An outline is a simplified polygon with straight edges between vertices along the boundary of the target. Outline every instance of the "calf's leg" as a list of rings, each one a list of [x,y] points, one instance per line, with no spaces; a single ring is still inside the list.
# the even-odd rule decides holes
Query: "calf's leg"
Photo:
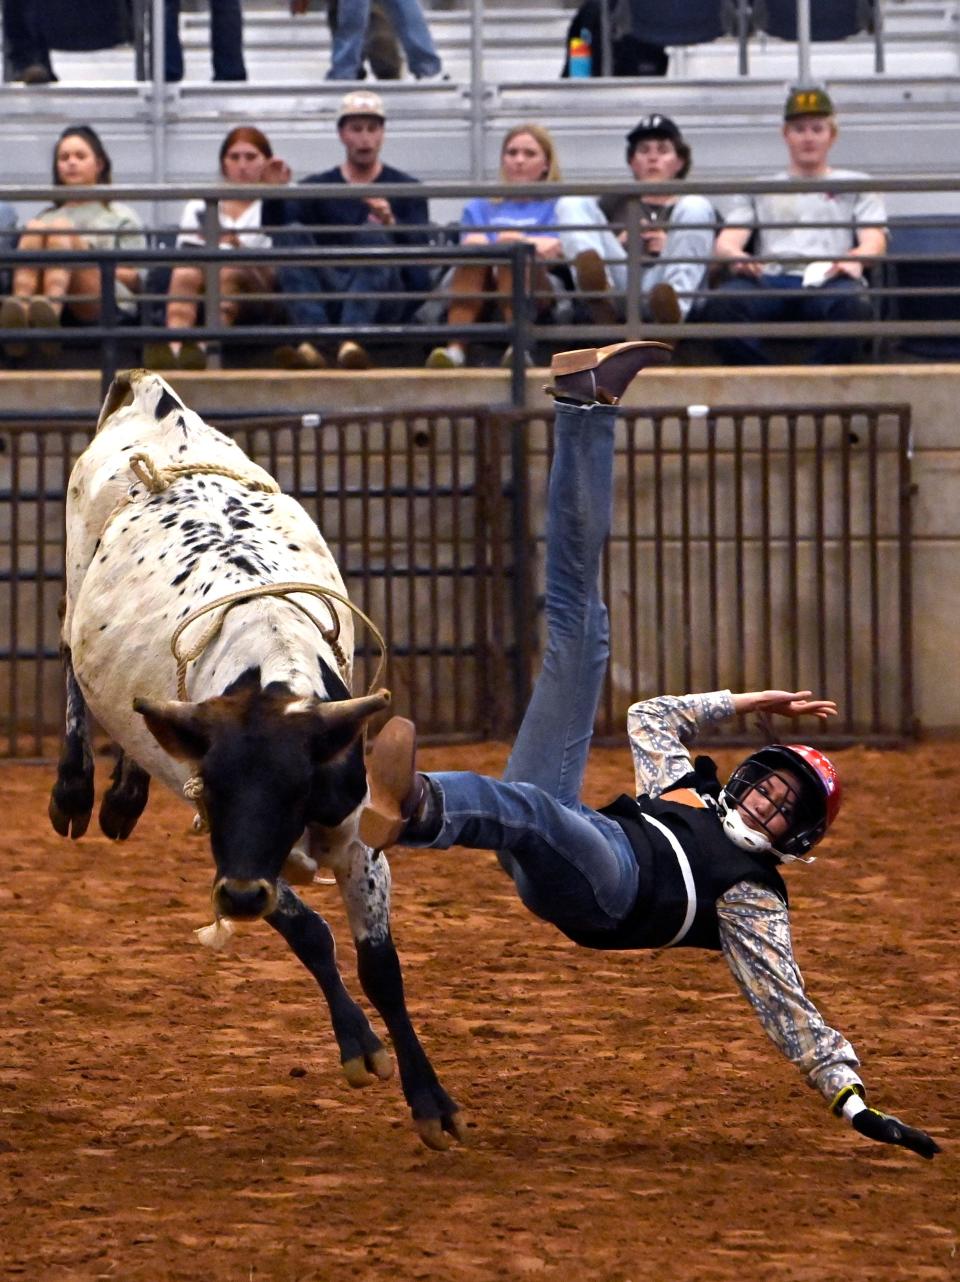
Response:
[[[77,839],[85,833],[93,809],[94,793],[94,766],[90,743],[87,710],[84,698],[74,671],[69,647],[62,646],[62,657],[66,687],[66,705],[65,734],[58,765],[57,776],[51,794],[48,811],[52,825],[59,834]]]
[[[467,1127],[457,1105],[442,1086],[412,1024],[405,1002],[402,972],[389,924],[390,875],[388,862],[358,842],[353,843],[351,860],[335,867],[338,884],[346,906],[357,949],[358,973],[364,992],[380,1014],[391,1035],[398,1064],[402,1088],[421,1139],[429,1147],[440,1150],[450,1147],[451,1137],[464,1141]]]
[[[278,882],[279,895],[276,909],[264,918],[286,941],[294,953],[316,979],[327,1002],[345,1076],[352,1087],[366,1086],[376,1078],[387,1079],[392,1073],[392,1059],[371,1027],[365,1014],[347,992],[337,967],[333,936],[325,920],[305,904],[285,881]]]
[[[111,778],[111,785],[103,797],[99,813],[100,828],[107,837],[116,840],[125,840],[133,830],[147,803],[149,793],[150,775],[121,749]]]

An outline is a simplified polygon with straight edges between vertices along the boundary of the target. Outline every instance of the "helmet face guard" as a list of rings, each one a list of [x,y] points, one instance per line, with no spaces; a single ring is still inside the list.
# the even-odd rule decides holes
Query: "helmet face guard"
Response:
[[[829,759],[817,750],[803,745],[770,745],[753,754],[738,766],[725,787],[721,802],[721,818],[730,837],[739,845],[745,845],[738,837],[737,824],[752,830],[755,824],[766,841],[765,847],[786,861],[799,859],[809,862],[808,853],[823,837],[838,812],[840,804],[840,783],[835,769]],[[763,817],[753,811],[750,802],[751,793],[776,779],[783,794],[769,814]],[[774,837],[766,826],[774,815],[782,815],[786,825],[784,831]]]

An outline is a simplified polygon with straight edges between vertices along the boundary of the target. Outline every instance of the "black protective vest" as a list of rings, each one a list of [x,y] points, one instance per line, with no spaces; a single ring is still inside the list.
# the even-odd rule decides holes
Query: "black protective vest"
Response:
[[[623,794],[600,812],[619,822],[629,839],[639,868],[639,889],[633,908],[614,931],[564,932],[579,945],[599,949],[633,949],[687,946],[719,950],[720,944],[716,900],[739,881],[750,881],[771,889],[788,903],[787,889],[771,857],[742,850],[726,837],[716,811],[644,796],[637,799]],[[689,916],[689,927],[677,938]]]

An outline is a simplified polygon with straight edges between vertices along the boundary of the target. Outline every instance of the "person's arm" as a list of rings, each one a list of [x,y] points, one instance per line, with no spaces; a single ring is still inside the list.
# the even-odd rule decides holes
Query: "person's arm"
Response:
[[[777,713],[791,717],[814,715],[822,719],[837,714],[834,701],[812,699],[810,691],[767,690],[734,694],[725,690],[711,693],[660,697],[636,703],[628,711],[628,733],[634,764],[637,794],[646,793],[654,798],[666,791],[691,771],[692,763],[686,747],[705,726],[750,713]]]
[[[717,236],[714,248],[714,257],[733,273],[757,278],[762,274],[763,266],[753,255],[746,253],[746,247],[757,225],[757,210],[753,201],[740,199],[730,210],[725,219],[725,224]]]
[[[722,950],[737,984],[755,1011],[765,1032],[785,1057],[797,1066],[811,1087],[821,1092],[835,1114],[846,1116],[861,1134],[878,1141],[902,1145],[929,1159],[940,1149],[931,1137],[865,1105],[866,1090],[858,1073],[859,1061],[851,1044],[836,1030],[828,1026],[807,995],[793,952],[787,907],[773,891],[750,882],[738,882],[716,902]]]
[[[854,232],[856,243],[847,256],[834,262],[828,276],[844,274],[861,280],[865,267],[873,260],[884,255],[887,248],[886,211],[882,198],[877,193],[862,193],[858,199],[855,211],[856,226]],[[875,224],[863,226],[862,223]]]
[[[294,223],[306,223],[307,219],[303,215],[300,202],[294,199],[269,198],[262,201],[261,225],[266,228],[281,227]],[[274,156],[266,161],[261,176],[261,182],[270,185],[290,184],[292,178],[292,171],[286,161],[279,157]]]

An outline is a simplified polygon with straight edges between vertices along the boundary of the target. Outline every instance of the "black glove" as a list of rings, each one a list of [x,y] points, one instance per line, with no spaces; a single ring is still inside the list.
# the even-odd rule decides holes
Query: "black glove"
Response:
[[[940,1146],[924,1131],[908,1126],[895,1117],[867,1107],[856,1114],[852,1119],[852,1127],[862,1135],[876,1141],[903,1146],[927,1159],[932,1159],[935,1154],[941,1151]]]

